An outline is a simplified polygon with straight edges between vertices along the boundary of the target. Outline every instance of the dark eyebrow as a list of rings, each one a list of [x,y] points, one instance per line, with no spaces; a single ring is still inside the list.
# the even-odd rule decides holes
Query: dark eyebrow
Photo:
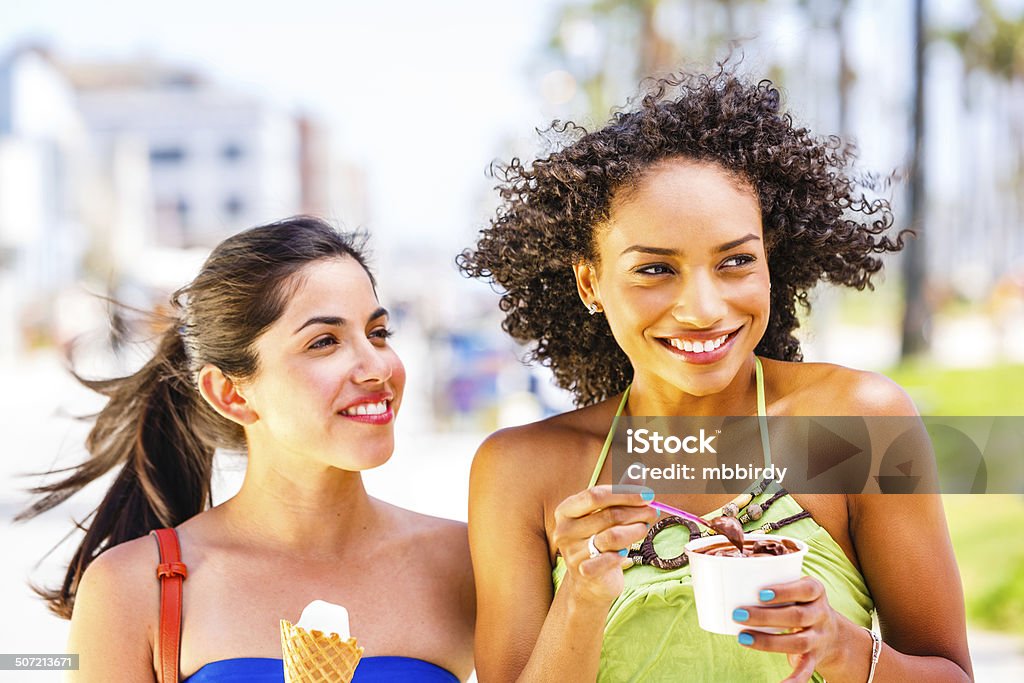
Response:
[[[641,245],[632,245],[623,251],[620,256],[633,252],[637,252],[663,256],[678,256],[680,252],[676,249]],[[724,252],[732,249],[748,241],[761,239],[757,235],[750,233],[743,237],[723,244],[715,248],[715,252]]]
[[[716,247],[715,252],[723,252],[728,251],[750,240],[759,240],[760,238],[756,235],[751,233],[741,238],[726,243]]]
[[[295,330],[294,334],[311,325],[318,324],[322,324],[331,326],[342,327],[346,325],[348,321],[343,318],[335,316],[316,316],[309,319]],[[367,322],[375,320],[382,317],[388,317],[389,313],[385,308],[379,307],[368,317]]]
[[[315,324],[323,324],[325,325],[341,327],[347,324],[347,320],[341,317],[329,316],[317,316],[309,319],[293,332],[298,334],[302,329]]]
[[[674,249],[640,245],[632,245],[623,251],[620,256],[633,252],[637,252],[665,256],[676,256],[680,253]]]

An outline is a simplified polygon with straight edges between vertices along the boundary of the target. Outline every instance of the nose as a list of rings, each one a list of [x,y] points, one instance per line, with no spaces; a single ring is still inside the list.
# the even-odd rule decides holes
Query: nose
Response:
[[[377,346],[367,340],[358,346],[356,362],[353,372],[354,380],[358,383],[383,383],[392,378],[393,368],[391,361],[392,354],[388,351]]]
[[[677,322],[696,328],[712,328],[726,316],[728,307],[718,282],[710,273],[696,272],[689,277],[683,279],[672,312],[673,317]]]

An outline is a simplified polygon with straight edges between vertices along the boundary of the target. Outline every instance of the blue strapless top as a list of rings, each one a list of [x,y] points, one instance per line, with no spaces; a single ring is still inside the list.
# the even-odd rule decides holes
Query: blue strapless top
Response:
[[[420,659],[397,656],[375,656],[361,658],[354,675],[352,683],[396,683],[407,681],[418,683],[458,683],[459,679],[446,669]],[[208,663],[181,683],[284,683],[283,663],[281,659],[265,658],[235,658]]]

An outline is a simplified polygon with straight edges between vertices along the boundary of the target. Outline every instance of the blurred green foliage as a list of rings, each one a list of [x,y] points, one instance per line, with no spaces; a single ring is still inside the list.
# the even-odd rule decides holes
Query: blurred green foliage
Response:
[[[921,414],[939,416],[996,415],[1024,415],[1024,365],[998,365],[982,368],[944,368],[928,363],[913,363],[899,367],[884,373],[905,388],[913,399]]]
[[[1024,634],[1024,544],[1020,544],[1021,522],[1024,517],[1024,496],[982,494],[978,495],[944,495],[943,499],[955,553],[957,557],[964,589],[967,617],[971,627]]]
[[[1024,546],[1018,542],[1024,518],[1024,495],[975,494],[943,496],[952,541],[959,565],[964,588],[967,616],[972,627],[1024,634]],[[1024,415],[1024,365],[998,365],[985,368],[951,369],[925,363],[903,365],[885,373],[908,390],[924,415]]]

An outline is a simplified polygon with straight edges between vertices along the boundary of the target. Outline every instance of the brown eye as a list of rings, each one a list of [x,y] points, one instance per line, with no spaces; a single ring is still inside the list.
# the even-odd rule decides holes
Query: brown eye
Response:
[[[751,255],[745,254],[729,257],[721,264],[726,267],[741,267],[753,263],[756,259]]]
[[[312,343],[309,347],[311,350],[315,350],[327,348],[338,343],[333,336],[326,336],[318,339]]]
[[[633,270],[636,273],[646,275],[659,275],[668,274],[672,272],[668,266],[664,264],[652,264],[639,267]]]

